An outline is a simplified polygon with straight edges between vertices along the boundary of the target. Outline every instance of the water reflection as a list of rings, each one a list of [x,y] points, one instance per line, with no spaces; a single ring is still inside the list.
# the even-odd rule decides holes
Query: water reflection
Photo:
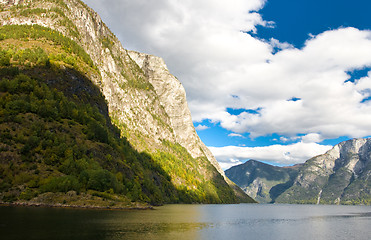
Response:
[[[299,238],[303,240],[310,239],[369,239],[371,232],[369,228],[371,222],[370,207],[360,206],[345,206],[301,205],[260,205],[236,206],[225,206],[220,212],[217,207],[210,211],[204,210],[209,217],[213,218],[218,215],[224,216],[224,220],[220,219],[214,225],[214,229],[206,229],[201,232],[201,239],[297,239]],[[209,206],[205,208],[211,210]]]
[[[0,227],[1,239],[87,239],[91,240],[98,239],[102,240],[107,239],[113,240],[126,239],[174,239],[178,240],[207,239],[303,239],[368,239],[371,233],[371,207],[363,206],[327,206],[305,205],[283,205],[242,204],[238,205],[170,205],[157,208],[151,211],[122,211],[65,209],[12,207],[0,207]]]
[[[197,235],[200,230],[210,225],[206,223],[198,222],[199,213],[196,208],[188,208],[181,205],[170,206],[150,211],[121,211],[99,210],[71,209],[44,208],[24,207],[0,207],[0,232],[4,239],[95,239],[103,240],[108,239],[176,239],[180,240],[185,239],[200,239]]]

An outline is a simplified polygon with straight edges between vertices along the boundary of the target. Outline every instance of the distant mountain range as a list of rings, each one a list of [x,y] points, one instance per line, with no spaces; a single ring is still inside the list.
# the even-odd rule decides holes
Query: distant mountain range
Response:
[[[265,203],[274,202],[277,197],[285,190],[292,185],[294,180],[298,174],[299,168],[303,165],[296,165],[292,167],[282,167],[274,166],[254,160],[250,160],[245,163],[237,166],[232,167],[225,172],[228,178],[229,178],[239,186],[250,196],[254,198],[257,202]]]
[[[340,143],[324,154],[312,158],[308,160],[303,164],[299,164],[291,167],[281,167],[273,166],[260,162],[254,160],[250,160],[243,164],[231,168],[226,171],[226,175],[252,197],[259,202],[266,203],[300,203],[323,204],[360,204],[371,205],[371,138],[367,139],[353,139]]]

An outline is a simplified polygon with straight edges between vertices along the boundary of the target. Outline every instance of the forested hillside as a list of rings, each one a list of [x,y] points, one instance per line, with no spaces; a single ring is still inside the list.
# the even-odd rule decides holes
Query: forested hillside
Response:
[[[104,90],[111,83],[107,77],[109,73],[104,62],[98,62],[84,49],[85,45],[74,40],[80,38],[81,32],[66,15],[72,10],[65,4],[76,4],[86,11],[86,6],[79,1],[53,1],[25,1],[19,5],[8,4],[2,5],[0,17],[4,20],[0,30],[0,199],[4,202],[29,202],[53,204],[87,205],[127,207],[136,206],[135,202],[156,204],[181,202],[186,203],[228,203],[252,200],[246,196],[240,196],[239,200],[233,190],[206,156],[194,157],[179,143],[168,138],[156,139],[130,127],[136,125],[140,112],[133,108],[133,104],[137,104],[138,109],[146,108],[140,102],[143,94],[147,94],[157,109],[148,109],[157,128],[161,125],[169,131],[173,131],[168,119],[161,117],[167,115],[163,107],[159,105],[154,89],[139,66],[129,59],[121,74],[126,80],[119,84],[120,89],[137,101],[130,101],[131,107],[126,108],[119,102],[113,102]],[[117,47],[112,41],[103,37],[100,43],[106,50]],[[37,24],[27,24],[29,19],[39,23],[46,21],[51,27],[44,27]],[[122,119],[121,114],[131,110],[131,121]],[[23,25],[9,24],[12,20]],[[117,83],[118,79],[112,78],[112,84]],[[128,95],[121,95],[123,99]]]

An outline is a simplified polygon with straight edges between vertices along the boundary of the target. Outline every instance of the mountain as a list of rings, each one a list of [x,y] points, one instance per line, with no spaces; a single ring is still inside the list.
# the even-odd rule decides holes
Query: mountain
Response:
[[[296,177],[299,169],[301,165],[299,164],[292,167],[282,167],[274,166],[267,164],[254,160],[249,160],[243,164],[236,166],[232,167],[225,171],[227,177],[230,179],[243,189],[246,193],[257,201],[261,203],[267,203],[274,202],[277,196],[278,196],[289,187],[291,186],[293,181]]]
[[[293,185],[280,195],[275,202],[311,203],[332,204],[371,204],[371,138],[367,139],[354,139],[343,142],[335,146],[330,150],[324,154],[320,155],[308,160],[301,168],[298,175],[294,181]]]
[[[371,138],[365,139],[353,139],[340,143],[324,154],[311,158],[301,165],[296,165],[292,167],[278,167],[272,166],[252,160],[240,165],[233,167],[226,171],[226,175],[246,192],[258,201],[263,202],[288,203],[334,204],[360,204],[371,205]]]
[[[148,202],[154,204],[182,202],[219,203],[254,202],[228,179],[211,153],[198,137],[193,125],[183,86],[169,71],[161,58],[141,53],[127,51],[94,11],[79,0],[7,0],[0,0],[0,129],[1,133],[0,156],[0,200],[5,201],[58,202],[60,197],[65,202],[78,205],[81,199],[91,198],[101,203],[113,201],[109,204],[136,202]]]

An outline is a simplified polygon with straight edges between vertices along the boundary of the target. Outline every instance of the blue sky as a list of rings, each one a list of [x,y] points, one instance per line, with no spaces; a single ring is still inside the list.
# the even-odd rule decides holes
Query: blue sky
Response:
[[[324,1],[318,0],[306,1],[284,0],[268,0],[265,6],[259,12],[264,20],[274,22],[273,27],[257,26],[257,32],[252,35],[267,41],[272,38],[279,40],[281,42],[286,42],[298,48],[302,48],[310,36],[319,34],[325,31],[335,29],[342,27],[354,27],[358,29],[365,30],[371,29],[371,23],[369,20],[369,11],[371,8],[371,2],[363,0],[349,1],[344,0],[336,1]],[[286,137],[275,133],[253,139],[249,138],[249,133],[240,134],[240,136],[231,136],[232,132],[221,127],[219,123],[213,123],[208,120],[205,120],[194,125],[208,126],[203,130],[197,132],[206,145],[216,147],[222,147],[231,145],[236,146],[247,146],[252,147],[267,146],[277,144],[280,138]],[[348,72],[351,81],[367,76],[368,73],[371,69],[369,67]],[[340,136],[335,138],[325,139],[319,143],[322,145],[334,145],[342,141],[348,140],[351,137],[345,136]],[[230,114],[240,114],[245,109],[226,109]],[[300,138],[287,141],[281,141],[280,144],[287,145],[300,141]],[[298,133],[299,136],[303,134]]]
[[[355,0],[351,1],[345,0],[321,0],[305,0],[301,1],[289,0],[268,0],[264,8],[259,11],[264,19],[275,22],[275,28],[258,27],[258,36],[266,39],[272,37],[284,42],[288,42],[300,48],[308,38],[309,34],[317,35],[325,31],[342,27],[354,27],[362,30],[366,29],[370,29],[369,11],[371,7],[371,3],[366,0]]]
[[[356,137],[371,136],[371,23],[369,16],[371,2],[363,0],[346,1],[294,0],[191,0],[187,1],[173,0],[106,0],[84,0],[87,4],[97,11],[127,49],[148,53],[164,58],[170,72],[178,78],[186,89],[188,102],[197,131],[201,139],[211,150],[224,169],[252,158],[277,165],[289,165],[302,162],[315,155],[323,153],[339,142]]]

